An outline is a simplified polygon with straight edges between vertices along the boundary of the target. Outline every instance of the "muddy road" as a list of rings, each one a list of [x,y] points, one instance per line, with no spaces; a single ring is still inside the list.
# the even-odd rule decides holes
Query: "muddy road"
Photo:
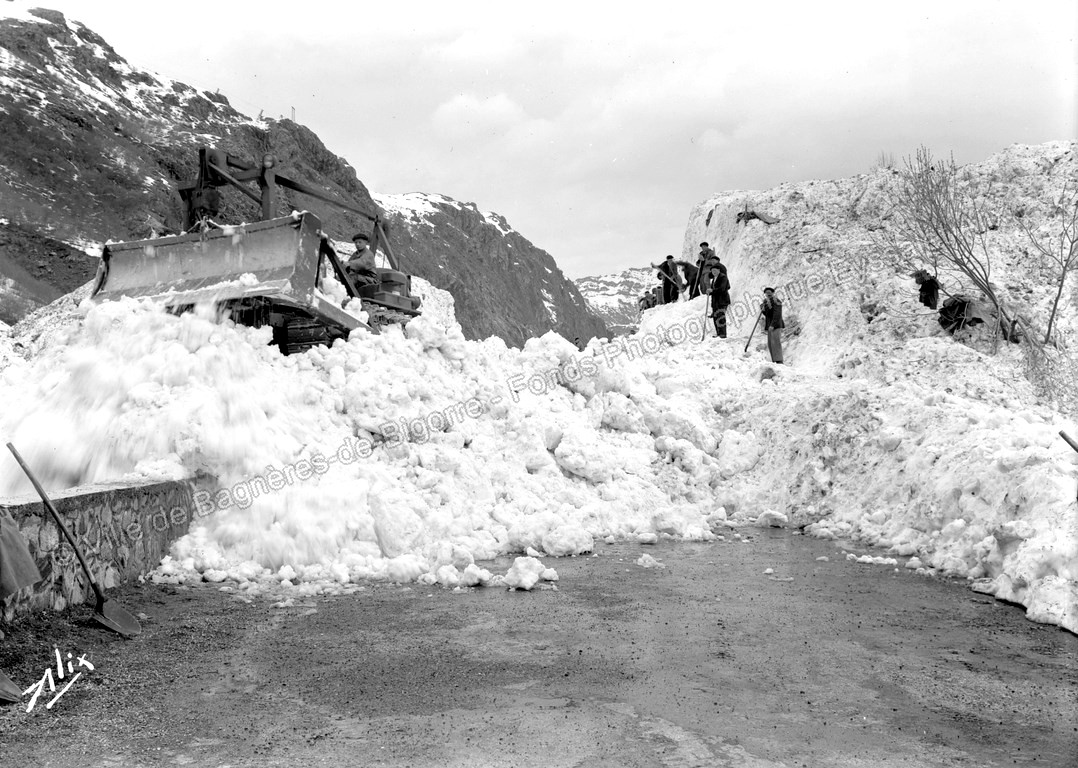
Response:
[[[26,687],[40,677],[58,649],[88,653],[95,666],[48,710],[43,697],[29,714],[25,704],[0,708],[0,764],[6,766],[475,766],[507,768],[577,766],[1071,766],[1078,761],[1078,636],[1027,621],[1019,609],[971,592],[964,586],[886,567],[848,562],[840,546],[779,530],[753,530],[750,541],[599,546],[595,556],[543,561],[559,572],[558,588],[515,593],[498,588],[451,592],[439,588],[374,586],[349,596],[302,599],[284,609],[260,599],[247,604],[215,587],[131,586],[110,596],[145,618],[143,636],[127,642],[96,627],[86,606],[58,616],[37,616],[9,627],[0,647],[0,667]],[[666,566],[646,568],[636,562],[645,552]],[[509,560],[487,567],[504,574]]]

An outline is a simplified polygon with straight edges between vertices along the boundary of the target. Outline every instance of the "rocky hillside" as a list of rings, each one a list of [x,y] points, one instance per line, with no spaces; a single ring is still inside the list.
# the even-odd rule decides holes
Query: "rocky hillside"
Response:
[[[415,193],[404,195],[374,195],[389,220],[392,241],[403,268],[454,294],[458,318],[468,317],[472,337],[497,336],[518,347],[528,338],[552,329],[571,342],[609,334],[603,320],[591,311],[577,287],[563,275],[551,256],[511,228],[503,216],[479,210],[474,203],[462,203],[441,195]]]
[[[639,313],[637,301],[641,294],[658,285],[654,270],[646,267],[625,270],[614,274],[583,277],[575,281],[577,287],[583,295],[594,312],[603,319],[613,334],[618,335],[630,332],[638,325]]]
[[[54,11],[36,10],[32,20],[0,17],[0,200],[0,318],[10,323],[30,310],[88,281],[96,270],[96,259],[85,253],[91,243],[147,237],[178,230],[183,217],[176,182],[195,177],[198,146],[211,145],[250,160],[272,151],[285,175],[373,211],[378,206],[353,167],[327,149],[312,131],[291,121],[253,119],[233,109],[225,96],[197,89],[132,67],[96,33]],[[439,217],[420,228],[397,227],[393,245],[410,271],[453,293],[464,333],[472,339],[502,332],[512,345],[555,327],[562,335],[588,337],[606,332],[548,256],[506,227],[480,227],[483,219],[477,212],[474,228],[462,217]],[[279,213],[303,208],[319,215],[329,236],[344,241],[363,224],[360,218],[307,197],[282,191]],[[222,220],[249,221],[259,217],[254,203],[237,193],[226,192]],[[486,265],[484,280],[473,279],[477,259]],[[514,266],[503,255],[511,247],[522,253]],[[405,240],[395,243],[397,229]]]

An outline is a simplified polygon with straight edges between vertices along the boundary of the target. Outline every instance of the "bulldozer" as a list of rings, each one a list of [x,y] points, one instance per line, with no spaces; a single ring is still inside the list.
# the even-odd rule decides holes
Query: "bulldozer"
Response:
[[[253,327],[272,326],[274,343],[285,356],[319,345],[327,345],[362,326],[376,333],[389,324],[404,324],[419,314],[420,299],[411,293],[411,276],[401,271],[388,240],[381,213],[367,211],[295,181],[276,171],[276,157],[267,153],[258,165],[216,149],[202,146],[199,151],[199,169],[196,179],[178,185],[184,208],[184,228],[178,235],[106,244],[91,292],[91,301],[115,300],[122,297],[145,298],[161,302],[172,312],[180,313],[208,303],[216,307],[219,316]],[[370,249],[375,255],[381,247],[388,267],[376,268],[377,282],[356,287],[316,216],[307,211],[276,218],[278,187],[287,188],[359,215],[371,222]],[[261,220],[230,226],[217,223],[221,208],[220,187],[233,186],[260,206]],[[247,185],[257,181],[257,194]]]

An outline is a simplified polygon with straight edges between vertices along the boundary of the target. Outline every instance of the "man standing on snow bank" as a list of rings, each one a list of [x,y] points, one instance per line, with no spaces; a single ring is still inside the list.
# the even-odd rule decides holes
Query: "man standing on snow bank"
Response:
[[[696,262],[697,270],[697,279],[699,284],[698,293],[710,293],[707,281],[711,274],[711,266],[719,262],[719,260],[714,250],[710,248],[706,241],[700,244],[701,249]]]
[[[659,265],[652,265],[652,267],[658,269],[658,277],[662,282],[662,303],[665,304],[676,302],[678,298],[680,285],[679,279],[672,255],[668,255],[665,260]]]
[[[775,290],[768,286],[764,291],[764,298],[760,310],[764,320],[764,329],[767,336],[767,343],[772,362],[779,364],[783,364],[783,354],[781,344],[781,331],[784,327],[782,316],[782,302],[775,294]]]
[[[710,267],[710,277],[708,281],[710,290],[712,315],[716,331],[716,335],[720,338],[727,338],[726,310],[731,304],[730,293],[730,284],[725,267],[720,263]]]

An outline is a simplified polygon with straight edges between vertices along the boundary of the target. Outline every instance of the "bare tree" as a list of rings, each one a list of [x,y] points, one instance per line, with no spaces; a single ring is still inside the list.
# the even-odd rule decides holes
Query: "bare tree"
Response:
[[[905,168],[900,172],[889,215],[889,227],[882,239],[893,260],[900,266],[927,265],[937,277],[941,271],[950,272],[980,292],[994,307],[998,320],[996,333],[1002,323],[1009,327],[1008,333],[1013,333],[1017,321],[1010,319],[991,281],[992,264],[987,241],[987,232],[995,227],[995,218],[970,186],[962,182],[954,159],[935,161],[926,147],[920,147],[914,158],[905,158]]]
[[[1036,250],[1052,271],[1056,284],[1056,293],[1049,316],[1044,341],[1045,346],[1050,344],[1055,319],[1068,277],[1072,273],[1078,272],[1078,184],[1070,190],[1065,182],[1058,206],[1052,213],[1059,216],[1059,228],[1057,233],[1043,238],[1036,234],[1028,217],[1024,215],[1018,216],[1019,224]]]

